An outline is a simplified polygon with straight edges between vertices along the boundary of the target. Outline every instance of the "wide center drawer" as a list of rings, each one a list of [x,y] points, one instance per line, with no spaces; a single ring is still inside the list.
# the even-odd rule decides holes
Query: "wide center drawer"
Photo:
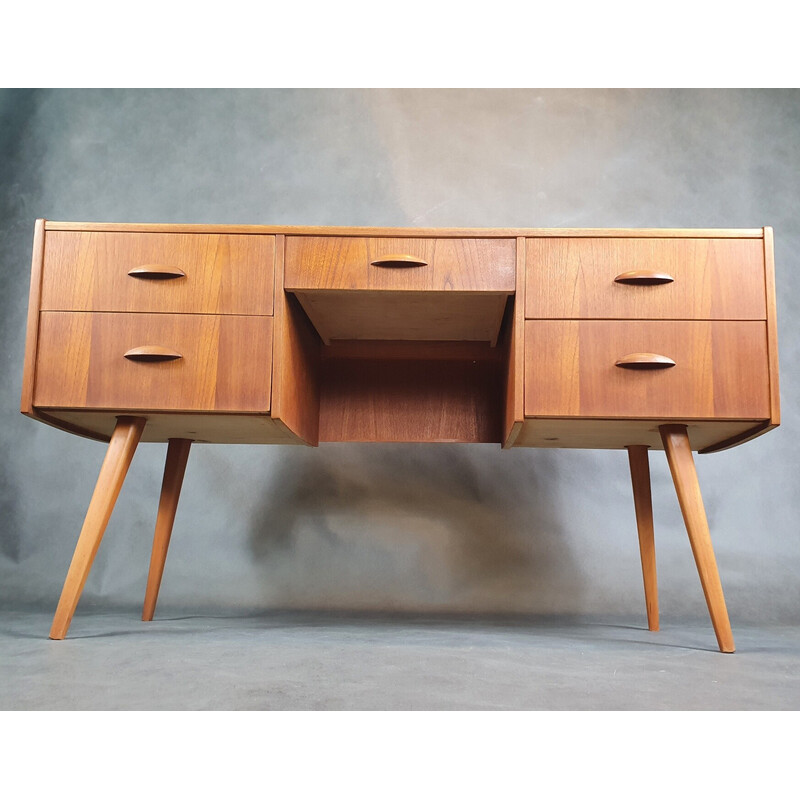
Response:
[[[766,323],[757,321],[672,321],[534,320],[525,322],[525,371],[524,402],[525,416],[686,419],[768,419],[770,414]]]
[[[47,231],[45,243],[41,305],[42,310],[97,311],[135,311],[139,312],[271,315],[273,311],[275,236],[255,235]]]
[[[286,237],[284,287],[295,294],[323,341],[362,339],[391,340],[438,340],[497,341],[508,297],[515,290],[516,241],[512,239],[434,239],[399,237],[375,238],[351,237],[295,237]]]
[[[766,319],[766,302],[763,239],[640,238],[533,238],[526,240],[526,318],[699,319]]]
[[[349,290],[438,291],[464,291],[511,293],[515,287],[515,239],[432,239],[399,237],[377,238],[345,237],[289,237],[286,241],[285,268],[285,288],[290,291],[322,289]]]
[[[270,407],[272,344],[272,318],[228,315],[194,315],[63,312],[42,312],[40,316],[39,345],[33,404],[38,407],[158,411],[220,411],[266,413]]]

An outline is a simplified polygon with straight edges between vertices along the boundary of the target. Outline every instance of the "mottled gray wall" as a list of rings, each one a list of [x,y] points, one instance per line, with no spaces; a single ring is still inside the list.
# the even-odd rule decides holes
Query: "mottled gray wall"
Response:
[[[30,421],[18,414],[32,231],[36,216],[59,220],[407,226],[775,227],[784,426],[741,448],[697,460],[732,620],[797,622],[800,603],[800,509],[797,408],[800,275],[800,93],[786,91],[8,91],[0,94],[2,373],[2,447],[0,599],[6,607],[54,607],[103,454],[103,446]],[[625,452],[521,450],[508,452],[486,445],[329,445],[318,448],[199,446],[192,453],[161,596],[160,613],[278,607],[621,614],[645,615]],[[138,607],[142,599],[165,446],[141,446],[85,590],[82,608]],[[662,453],[652,460],[663,617],[705,616],[704,602]]]

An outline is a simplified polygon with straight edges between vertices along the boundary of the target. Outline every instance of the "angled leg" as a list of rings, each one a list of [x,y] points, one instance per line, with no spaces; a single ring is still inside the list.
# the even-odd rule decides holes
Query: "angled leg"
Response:
[[[627,445],[629,459],[640,549],[647,614],[648,628],[652,631],[659,631],[659,619],[658,596],[650,476],[648,454],[648,447],[643,445]]]
[[[711,541],[710,534],[686,427],[685,425],[662,425],[659,429],[664,446],[701,582],[720,650],[731,653],[735,651],[735,647],[721,584]]]
[[[156,524],[149,571],[142,617],[142,621],[151,621],[154,614],[178,503],[191,443],[189,439],[170,439],[169,441]]]
[[[145,419],[138,417],[119,417],[108,447],[67,575],[49,635],[51,639],[61,640],[65,637],[87,578],[145,425]]]

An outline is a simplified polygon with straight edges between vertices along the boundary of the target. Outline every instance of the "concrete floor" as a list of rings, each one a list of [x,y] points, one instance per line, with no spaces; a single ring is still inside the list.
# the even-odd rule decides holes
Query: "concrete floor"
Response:
[[[144,624],[133,613],[97,614],[78,611],[67,641],[48,641],[51,613],[7,612],[0,615],[0,709],[289,709],[488,709],[594,710],[657,709],[800,709],[800,627],[734,627],[738,652],[728,656],[717,653],[710,623],[669,623],[658,633],[648,633],[638,621],[568,620],[551,618],[434,616],[285,612],[254,616],[175,616]]]

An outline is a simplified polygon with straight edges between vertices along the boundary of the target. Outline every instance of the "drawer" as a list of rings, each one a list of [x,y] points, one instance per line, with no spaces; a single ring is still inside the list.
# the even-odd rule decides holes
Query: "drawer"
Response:
[[[275,237],[270,235],[238,235],[163,233],[132,233],[47,231],[45,241],[41,309],[46,310],[73,311],[134,311],[139,312],[271,315],[273,311]]]
[[[526,240],[526,318],[704,319],[755,320],[766,319],[764,244],[761,239],[575,238],[533,238]]]
[[[228,315],[193,315],[66,312],[42,312],[40,316],[39,343],[34,391],[34,407],[134,410],[268,412],[270,404],[272,341],[272,318]]]
[[[515,288],[516,243],[514,239],[434,239],[395,237],[383,238],[335,237],[287,237],[285,259],[285,289],[290,290],[363,290],[489,292],[512,293]]]
[[[686,419],[768,419],[770,414],[766,323],[758,321],[665,321],[537,320],[525,322],[525,373],[524,400],[525,416]],[[653,354],[673,360],[674,366],[648,363],[616,364],[635,354]]]

